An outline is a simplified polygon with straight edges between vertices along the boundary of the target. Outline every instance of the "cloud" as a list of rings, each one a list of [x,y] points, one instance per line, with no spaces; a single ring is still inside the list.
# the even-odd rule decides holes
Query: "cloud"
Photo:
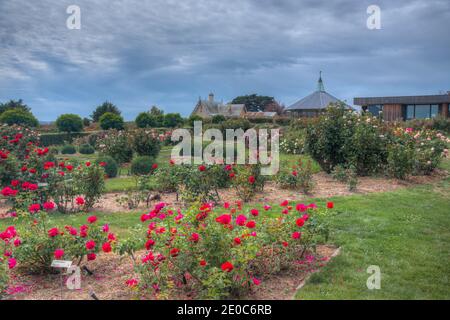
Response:
[[[377,1],[381,9],[382,30],[370,30],[366,29],[367,7],[374,1],[252,0],[208,1],[195,0],[109,1],[67,0],[57,1],[43,0],[38,3],[22,0],[0,2],[0,100],[23,98],[42,120],[54,120],[59,113],[76,111],[87,117],[96,105],[107,99],[116,103],[129,120],[153,104],[159,104],[167,110],[189,114],[199,95],[205,96],[213,90],[219,99],[230,100],[237,95],[255,92],[272,95],[282,102],[290,104],[314,90],[318,71],[324,71],[325,86],[329,92],[351,103],[353,96],[395,94],[423,94],[450,89],[449,68],[450,40],[446,32],[450,15],[450,3],[446,0],[414,1]],[[75,3],[81,7],[81,30],[67,30],[66,25],[66,7]]]

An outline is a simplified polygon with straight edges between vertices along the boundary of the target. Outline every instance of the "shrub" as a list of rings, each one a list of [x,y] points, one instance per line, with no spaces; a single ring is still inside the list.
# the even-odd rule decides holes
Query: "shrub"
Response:
[[[205,119],[198,115],[194,114],[189,117],[187,123],[188,121],[188,124],[192,127],[194,126],[194,122],[196,121],[200,121],[205,122]]]
[[[124,122],[123,118],[119,115],[110,112],[106,112],[101,116],[99,120],[100,126],[103,130],[107,130],[111,129],[122,130],[124,129]]]
[[[135,120],[136,126],[139,128],[144,128],[155,127],[155,124],[151,115],[147,112],[141,112],[143,113],[139,113]]]
[[[0,248],[1,246],[0,255],[0,300],[6,293],[8,287],[10,276],[10,270],[16,268],[17,262],[15,251],[17,246],[20,245],[20,238],[18,232],[14,226],[8,226],[4,231],[0,232]]]
[[[389,146],[388,152],[387,165],[387,170],[389,175],[398,179],[405,179],[408,175],[412,173],[414,168],[414,149],[408,144],[405,145],[400,143],[396,143]]]
[[[134,159],[131,164],[131,174],[134,175],[148,175],[154,169],[153,166],[155,163],[153,158],[149,156],[139,156]]]
[[[41,134],[40,137],[40,142],[42,146],[46,147],[54,145],[63,145],[67,143],[72,143],[72,142],[75,138],[79,138],[86,137],[91,134],[87,132],[74,132],[72,133],[51,133]]]
[[[20,269],[28,273],[35,273],[50,272],[55,271],[50,268],[52,260],[56,259],[71,260],[75,260],[79,266],[86,256],[88,262],[96,259],[97,254],[102,251],[108,254],[117,241],[115,234],[111,233],[107,225],[100,226],[95,216],[89,217],[87,223],[79,228],[71,226],[66,226],[62,229],[51,225],[45,213],[38,213],[32,216],[24,218],[30,220],[28,224],[24,224],[23,229],[20,229],[21,243],[16,249],[16,255]]]
[[[30,127],[37,127],[39,123],[38,122],[38,121],[31,112],[26,111],[22,109],[10,109],[3,112],[0,116],[0,123],[6,124],[9,125],[18,125]]]
[[[232,170],[230,170],[229,174],[231,178],[232,182],[232,186],[235,188],[237,196],[243,201],[246,202],[252,199],[258,191],[262,191],[264,187],[265,182],[265,178],[261,174],[261,168],[260,163],[256,165],[246,165],[234,166]]]
[[[79,147],[79,153],[82,154],[93,154],[95,153],[95,149],[89,144],[84,144]]]
[[[290,206],[288,201],[283,201],[282,206],[263,214],[254,209],[247,213],[239,203],[235,207],[227,203],[226,208],[234,214],[222,214],[215,212],[214,207],[208,204],[194,205],[182,214],[162,203],[157,204],[150,213],[143,214],[141,218],[142,224],[135,229],[132,237],[126,242],[119,242],[117,249],[119,253],[129,255],[133,261],[138,278],[128,282],[128,285],[138,289],[139,294],[148,294],[160,298],[173,296],[175,290],[185,288],[196,293],[195,298],[206,299],[230,299],[244,296],[260,283],[260,279],[289,267],[296,261],[302,259],[306,253],[318,243],[325,241],[329,232],[328,219],[334,212],[330,209],[319,209],[315,204]],[[136,260],[137,250],[147,249],[140,260]],[[167,225],[172,226],[171,232],[165,230]]]
[[[211,120],[213,124],[219,124],[225,121],[226,121],[226,120],[225,116],[221,115],[214,115]]]
[[[231,129],[235,130],[237,129],[241,129],[245,131],[252,127],[251,123],[246,119],[238,118],[234,119],[230,119],[223,122],[221,126],[224,133],[226,129]]]
[[[117,163],[112,157],[108,156],[100,156],[96,161],[97,164],[102,164],[104,170],[108,178],[113,178],[117,176],[118,172],[118,167]]]
[[[139,129],[130,133],[131,141],[133,150],[140,156],[148,156],[156,158],[158,156],[160,149],[160,142],[155,132],[143,129]]]
[[[346,168],[342,165],[338,165],[333,169],[332,174],[333,178],[338,181],[343,183],[347,183],[349,191],[355,191],[357,187],[358,181],[357,173],[355,168],[353,167],[355,166],[350,166],[350,168]]]
[[[165,127],[172,128],[177,127],[183,124],[184,120],[183,119],[179,113],[169,113],[164,116],[163,125]]]
[[[111,156],[119,165],[125,163],[130,163],[133,157],[133,152],[131,140],[130,136],[127,132],[123,131],[110,130],[110,131],[102,135],[100,139],[97,140],[97,148],[99,152],[105,155]]]
[[[112,113],[120,116],[121,114],[120,110],[113,104],[107,101],[101,105],[97,107],[91,116],[94,122],[99,122],[100,119],[103,114],[108,113]]]
[[[311,161],[307,161],[305,165],[299,158],[298,165],[294,166],[290,172],[282,171],[277,175],[276,180],[280,187],[285,189],[300,190],[305,193],[309,193],[312,189],[314,185],[313,178],[312,180],[313,175]]]
[[[73,164],[56,161],[55,156],[51,154],[49,148],[40,148],[31,142],[35,134],[27,131],[23,131],[15,136],[13,145],[8,142],[10,150],[7,154],[1,149],[2,159],[0,163],[0,172],[3,181],[2,194],[11,205],[11,209],[15,211],[21,210],[33,212],[41,210],[46,202],[54,201],[60,212],[73,212],[90,208],[100,196],[104,187],[104,170],[100,167],[89,163],[79,166]],[[25,155],[21,154],[24,150],[14,149],[26,143]],[[8,176],[4,175],[8,170]]]
[[[304,131],[297,130],[293,131],[294,130],[290,130],[284,134],[281,140],[280,145],[280,151],[286,154],[291,154],[298,155],[303,153],[304,151],[305,137]]]
[[[76,148],[72,145],[66,145],[61,148],[61,153],[64,154],[75,154],[76,152]]]
[[[83,120],[78,115],[74,114],[63,114],[58,117],[56,121],[56,125],[59,131],[70,133],[73,132],[78,132],[82,131],[83,127]]]

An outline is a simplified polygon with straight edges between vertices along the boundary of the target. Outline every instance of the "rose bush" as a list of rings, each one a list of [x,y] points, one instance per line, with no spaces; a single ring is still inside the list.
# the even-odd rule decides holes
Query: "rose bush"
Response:
[[[19,266],[22,271],[29,273],[39,273],[52,271],[50,267],[52,260],[56,259],[61,260],[74,260],[79,266],[85,257],[87,261],[91,261],[95,260],[99,252],[109,253],[115,245],[117,241],[116,235],[111,232],[108,224],[100,225],[96,216],[90,216],[87,220],[86,224],[78,227],[67,225],[61,228],[50,224],[46,211],[38,211],[32,214],[26,213],[19,213],[18,219],[21,219],[20,230],[21,240],[19,245],[15,248],[15,255],[20,263]]]
[[[277,184],[282,188],[287,189],[296,190],[300,190],[305,193],[309,193],[312,189],[314,187],[313,176],[311,161],[307,160],[305,164],[300,158],[298,161],[298,165],[294,166],[291,171],[281,170],[276,177]]]
[[[20,246],[21,242],[21,239],[15,227],[13,226],[9,226],[2,232],[0,232],[0,248],[1,246],[0,255],[0,300],[4,296],[8,287],[10,270],[14,269],[16,267],[17,263],[15,252],[16,247]]]
[[[185,212],[168,208],[165,203],[158,203],[152,211],[141,216],[142,225],[133,231],[133,237],[119,244],[118,251],[123,254],[128,254],[133,260],[139,279],[134,278],[127,281],[126,285],[139,289],[142,294],[147,294],[161,298],[169,298],[173,289],[182,288],[192,290],[197,297],[212,299],[238,297],[246,294],[268,274],[277,273],[297,259],[301,257],[318,243],[325,241],[329,231],[326,218],[332,213],[331,209],[319,209],[315,204],[290,206],[288,201],[283,201],[277,211],[266,206],[264,210],[252,209],[248,211],[243,209],[240,201],[234,207],[226,202],[220,214],[211,203],[192,207]]]
[[[61,212],[78,211],[91,208],[100,197],[104,189],[104,171],[101,165],[93,164],[89,162],[76,166],[62,161],[58,162],[48,148],[40,148],[38,140],[32,131],[17,127],[5,129],[2,133],[5,141],[0,152],[0,174],[2,174],[1,194],[11,205],[11,211],[21,210],[25,211],[31,208],[43,208],[44,203],[54,201]],[[12,129],[16,130],[12,143],[9,135]],[[77,198],[83,198],[83,203],[75,201]],[[24,149],[18,148],[25,145]]]
[[[329,107],[324,114],[319,117],[317,121],[308,126],[306,137],[306,149],[325,171],[331,173],[336,166],[340,165],[347,168],[354,167],[358,175],[371,175],[381,173],[403,179],[410,174],[429,174],[437,167],[445,153],[445,147],[449,140],[441,133],[430,130],[424,130],[416,131],[411,128],[403,128],[394,123],[385,122],[379,118],[366,114],[359,115],[339,105]]]

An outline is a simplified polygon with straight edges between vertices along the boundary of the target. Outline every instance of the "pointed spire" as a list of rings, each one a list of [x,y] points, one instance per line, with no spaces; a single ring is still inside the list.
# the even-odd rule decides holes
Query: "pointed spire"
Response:
[[[317,88],[318,91],[325,92],[324,85],[321,77],[322,71],[320,71],[319,74],[319,78]]]

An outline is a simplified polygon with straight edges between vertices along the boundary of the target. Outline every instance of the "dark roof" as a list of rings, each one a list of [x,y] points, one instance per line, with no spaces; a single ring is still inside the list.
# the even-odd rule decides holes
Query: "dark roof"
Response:
[[[325,91],[323,81],[321,77],[321,71],[320,73],[316,91],[300,100],[285,109],[288,111],[297,110],[311,110],[324,109],[328,107],[332,103],[338,103],[342,101],[335,97]],[[347,105],[347,107],[353,109],[352,107]]]
[[[329,106],[330,103],[336,103],[341,102],[339,99],[324,91],[316,91],[302,99],[288,107],[287,110],[293,110],[316,109],[323,109]]]
[[[354,104],[361,106],[371,105],[388,104],[431,104],[450,103],[450,94],[442,94],[438,95],[433,95],[411,96],[402,96],[380,97],[358,97],[354,98]]]

